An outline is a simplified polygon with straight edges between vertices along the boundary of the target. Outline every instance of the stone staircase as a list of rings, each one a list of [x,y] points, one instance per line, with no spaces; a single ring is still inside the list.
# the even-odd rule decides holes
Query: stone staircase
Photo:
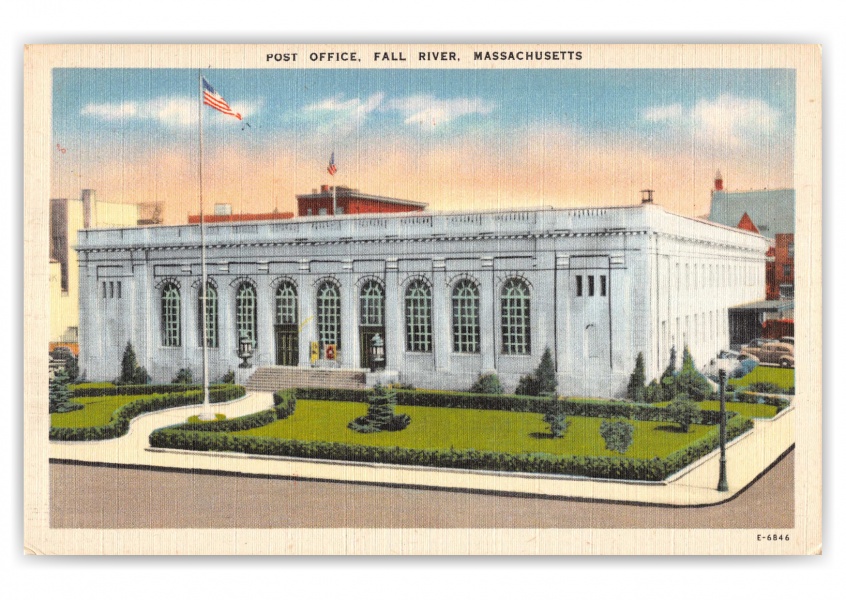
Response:
[[[263,366],[257,368],[248,379],[244,387],[249,391],[274,392],[285,388],[302,387],[352,389],[366,389],[366,370],[348,370],[333,368],[308,368],[273,366]]]

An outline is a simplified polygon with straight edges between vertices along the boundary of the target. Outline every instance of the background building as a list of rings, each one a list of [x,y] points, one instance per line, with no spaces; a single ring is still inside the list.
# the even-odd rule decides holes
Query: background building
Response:
[[[77,350],[79,316],[79,270],[75,249],[78,230],[99,227],[114,227],[135,226],[138,222],[138,206],[131,204],[108,203],[97,201],[95,190],[84,189],[80,199],[50,199],[50,342],[51,348],[61,344]]]
[[[336,186],[334,194],[334,201],[337,207],[337,214],[389,213],[422,211],[427,207],[426,203],[361,193],[359,190],[342,186]],[[333,215],[333,188],[328,185],[322,185],[319,191],[315,189],[311,194],[297,195],[298,209],[299,216],[320,216]]]
[[[511,392],[521,376],[535,369],[546,347],[552,351],[562,394],[622,396],[638,352],[644,353],[648,380],[661,374],[673,348],[688,345],[700,364],[729,345],[728,310],[733,306],[763,299],[766,241],[758,234],[666,212],[661,206],[647,204],[619,208],[505,210],[480,212],[353,215],[210,225],[206,230],[209,280],[207,335],[212,379],[238,367],[237,344],[242,335],[255,343],[254,365],[327,366],[358,370],[372,367],[368,351],[377,335],[385,343],[386,371],[407,383],[425,388],[466,389],[481,373],[496,372]],[[183,366],[201,372],[200,238],[197,226],[84,230],[79,236],[81,365],[91,379],[113,379],[118,373],[123,347],[131,340],[141,363],[156,381],[169,381]]]
[[[718,170],[711,197],[710,221],[759,233],[770,240],[769,261],[766,268],[766,300],[793,299],[794,273],[793,248],[795,228],[795,189],[783,189],[743,191],[725,191],[722,177]]]

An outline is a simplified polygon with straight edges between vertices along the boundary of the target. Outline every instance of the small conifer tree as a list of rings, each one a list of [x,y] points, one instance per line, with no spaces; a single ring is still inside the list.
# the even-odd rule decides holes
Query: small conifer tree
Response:
[[[627,388],[627,398],[637,402],[642,402],[644,397],[645,377],[645,371],[644,358],[642,352],[639,352],[637,356],[634,370],[631,375]]]

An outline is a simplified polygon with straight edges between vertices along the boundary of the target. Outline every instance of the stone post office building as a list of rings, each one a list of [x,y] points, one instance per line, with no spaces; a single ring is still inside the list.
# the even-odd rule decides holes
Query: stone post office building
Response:
[[[312,367],[312,342],[319,342],[320,365],[351,369],[371,367],[369,348],[376,333],[385,341],[386,371],[395,373],[399,380],[421,388],[467,389],[481,373],[496,372],[508,391],[537,366],[546,347],[553,352],[561,393],[621,397],[639,351],[644,354],[648,380],[659,375],[667,363],[671,346],[688,345],[699,365],[729,345],[728,307],[764,299],[765,239],[751,232],[669,213],[654,203],[627,207],[331,216],[206,226],[209,285],[207,337],[212,380],[238,368],[238,340],[243,335],[255,342],[254,364]],[[202,372],[200,309],[201,276],[199,227],[186,225],[79,231],[81,368],[90,380],[111,380],[119,374],[122,351],[129,340],[154,381],[170,381],[181,367],[190,367],[196,376]],[[336,348],[334,360],[326,361],[325,348]]]

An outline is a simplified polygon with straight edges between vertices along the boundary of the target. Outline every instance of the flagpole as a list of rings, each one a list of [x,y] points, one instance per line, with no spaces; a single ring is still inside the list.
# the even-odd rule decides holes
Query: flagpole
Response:
[[[199,207],[201,251],[201,277],[202,281],[200,293],[201,330],[203,371],[203,409],[198,419],[202,421],[212,421],[216,418],[211,410],[209,394],[208,358],[207,335],[207,278],[205,232],[205,225],[203,205],[203,92],[201,69],[198,69],[198,82],[199,86],[198,109],[199,137],[199,163],[198,167],[199,181]]]
[[[336,185],[332,185],[333,193],[333,216],[336,216],[337,206],[336,189]]]

